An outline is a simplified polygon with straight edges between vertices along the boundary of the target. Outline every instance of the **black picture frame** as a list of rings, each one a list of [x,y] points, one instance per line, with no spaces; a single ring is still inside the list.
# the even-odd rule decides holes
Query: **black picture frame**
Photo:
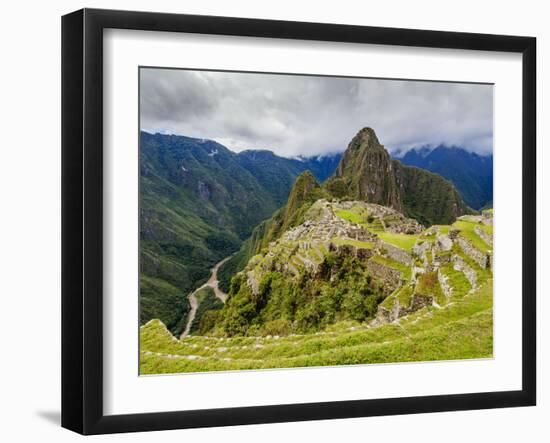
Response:
[[[432,31],[190,15],[85,9],[63,16],[62,21],[62,426],[83,434],[95,434],[341,418],[524,406],[536,405],[536,38],[525,37]],[[122,415],[104,415],[103,406],[103,196],[103,31],[109,28],[308,40],[508,52],[522,54],[523,75],[522,120],[522,180],[523,188],[522,227],[522,390],[493,392],[299,404],[289,404]]]

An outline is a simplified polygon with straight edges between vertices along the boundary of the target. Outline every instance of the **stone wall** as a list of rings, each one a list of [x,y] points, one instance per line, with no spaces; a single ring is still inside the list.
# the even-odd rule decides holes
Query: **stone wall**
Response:
[[[457,241],[463,251],[467,255],[471,258],[483,268],[490,268],[490,254],[481,251],[471,245],[469,241],[458,235]]]
[[[452,289],[448,282],[448,277],[444,274],[442,273],[440,269],[437,270],[437,275],[440,286],[444,294],[447,298],[451,297],[452,293]]]
[[[426,306],[433,305],[433,297],[419,294],[413,294],[410,305],[408,306],[401,305],[398,300],[395,300],[394,304],[390,310],[380,306],[378,309],[375,324],[382,324],[396,321],[400,318],[419,310]]]
[[[471,268],[461,257],[457,255],[453,255],[452,260],[454,264],[453,268],[458,271],[463,272],[473,288],[477,288],[477,274],[474,269]]]
[[[488,245],[492,246],[493,244],[493,240],[492,236],[487,233],[482,229],[478,226],[475,226],[474,231],[477,235],[485,241]]]
[[[402,276],[400,272],[383,264],[376,262],[370,259],[367,263],[367,269],[374,277],[383,281],[385,290],[389,292],[393,292],[401,283]]]
[[[438,249],[442,251],[448,251],[452,249],[453,243],[450,237],[446,235],[442,234],[441,234],[437,236],[436,243]]]
[[[412,261],[412,257],[411,254],[404,250],[387,243],[382,243],[382,248],[385,249],[386,255],[390,258],[394,260],[407,265],[411,265]]]
[[[336,244],[332,242],[329,245],[329,250],[336,253],[340,255],[351,256],[355,256],[360,259],[368,259],[374,255],[373,249],[369,248],[357,247],[353,245],[343,244]]]
[[[429,241],[425,241],[421,243],[419,242],[414,245],[412,251],[415,255],[424,260],[425,256],[425,253],[431,248],[431,244]]]

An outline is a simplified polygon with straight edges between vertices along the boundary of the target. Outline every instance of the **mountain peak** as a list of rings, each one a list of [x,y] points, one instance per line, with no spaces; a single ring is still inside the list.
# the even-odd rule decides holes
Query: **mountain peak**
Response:
[[[365,148],[373,147],[377,147],[381,146],[376,134],[374,130],[370,127],[364,127],[358,132],[352,140],[348,148],[350,147],[355,148],[367,147]]]
[[[347,147],[334,174],[326,183],[326,188],[337,197],[368,202],[392,208],[414,218],[425,224],[448,223],[469,210],[452,184],[436,174],[402,165],[399,161],[392,159],[389,153],[379,141],[373,129],[366,126],[356,134]]]
[[[402,210],[401,200],[393,173],[393,166],[389,153],[380,143],[374,130],[369,127],[365,127],[356,134],[349,144],[335,172],[335,177],[344,181],[346,188],[350,190],[349,195],[356,199],[379,204],[393,208],[399,211]]]

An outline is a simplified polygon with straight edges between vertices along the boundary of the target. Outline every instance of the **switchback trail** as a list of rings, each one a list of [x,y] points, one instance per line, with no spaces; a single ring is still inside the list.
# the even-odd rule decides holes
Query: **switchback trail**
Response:
[[[224,303],[227,298],[227,294],[222,291],[219,287],[219,281],[217,277],[217,273],[221,265],[222,265],[233,256],[231,255],[218,262],[211,270],[211,274],[207,282],[188,295],[188,299],[191,307],[185,328],[180,337],[183,338],[189,335],[192,323],[194,321],[199,304],[196,294],[203,288],[209,287],[213,290],[216,297]]]

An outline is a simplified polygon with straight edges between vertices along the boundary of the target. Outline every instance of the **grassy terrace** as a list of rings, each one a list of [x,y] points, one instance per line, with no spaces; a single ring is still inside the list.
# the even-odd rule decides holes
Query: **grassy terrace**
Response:
[[[448,225],[436,225],[436,226],[441,234],[443,234],[447,235],[449,232],[450,226]]]
[[[413,293],[413,289],[412,285],[403,285],[397,289],[382,302],[380,306],[386,309],[391,310],[397,300],[401,306],[409,306],[412,298]]]
[[[477,274],[478,282],[483,282],[487,280],[493,276],[491,270],[482,268],[479,265],[479,264],[472,259],[466,254],[465,254],[459,246],[455,244],[453,248],[452,252],[460,256]]]
[[[373,242],[365,241],[361,241],[352,239],[344,238],[336,238],[336,237],[331,240],[334,244],[341,245],[350,245],[354,246],[358,248],[372,249],[374,247],[374,243]]]
[[[454,269],[452,264],[450,263],[441,267],[440,270],[448,279],[448,283],[452,288],[452,292],[451,299],[453,300],[460,299],[470,291],[471,285],[468,280],[463,273]]]
[[[375,255],[369,260],[371,260],[401,272],[404,279],[409,280],[411,277],[411,271],[412,273],[411,267],[386,257],[379,255]]]
[[[422,295],[432,296],[436,303],[441,306],[447,303],[447,300],[440,286],[436,272],[426,272],[418,276],[415,292]]]
[[[490,246],[475,233],[474,228],[477,226],[481,227],[485,225],[483,225],[472,221],[461,220],[457,220],[452,226],[460,230],[460,235],[467,240],[477,249],[483,252],[488,252],[492,250]]]
[[[367,211],[363,208],[357,206],[349,210],[342,210],[336,211],[336,215],[341,218],[352,223],[361,224],[366,224]]]
[[[377,235],[385,242],[410,252],[415,244],[419,236],[404,234],[400,234],[388,232],[378,232]]]
[[[372,231],[377,232],[384,231],[384,227],[381,222],[379,218],[369,218],[368,211],[363,207],[359,206],[355,206],[348,210],[340,210],[335,212],[335,215],[349,222],[358,224]]]
[[[358,224],[374,232],[384,241],[392,245],[408,251],[411,251],[419,236],[412,235],[391,233],[392,232],[385,231],[381,221],[377,217],[369,222],[367,210],[359,206],[356,206],[349,210],[340,210],[336,212],[337,216],[349,222]],[[387,220],[392,221],[391,217]]]
[[[443,309],[425,308],[400,320],[399,324],[389,324],[377,327],[359,326],[340,328],[333,326],[330,332],[308,335],[293,335],[281,338],[242,337],[228,338],[200,337],[189,337],[182,340],[175,339],[159,320],[152,320],[140,329],[142,351],[140,359],[140,374],[218,371],[270,368],[280,368],[415,361],[445,360],[475,358],[488,358],[492,356],[493,323],[492,306],[492,282],[490,278],[482,287],[459,303],[450,304]]]
[[[489,235],[493,236],[493,225],[491,225],[479,224],[478,226]]]

